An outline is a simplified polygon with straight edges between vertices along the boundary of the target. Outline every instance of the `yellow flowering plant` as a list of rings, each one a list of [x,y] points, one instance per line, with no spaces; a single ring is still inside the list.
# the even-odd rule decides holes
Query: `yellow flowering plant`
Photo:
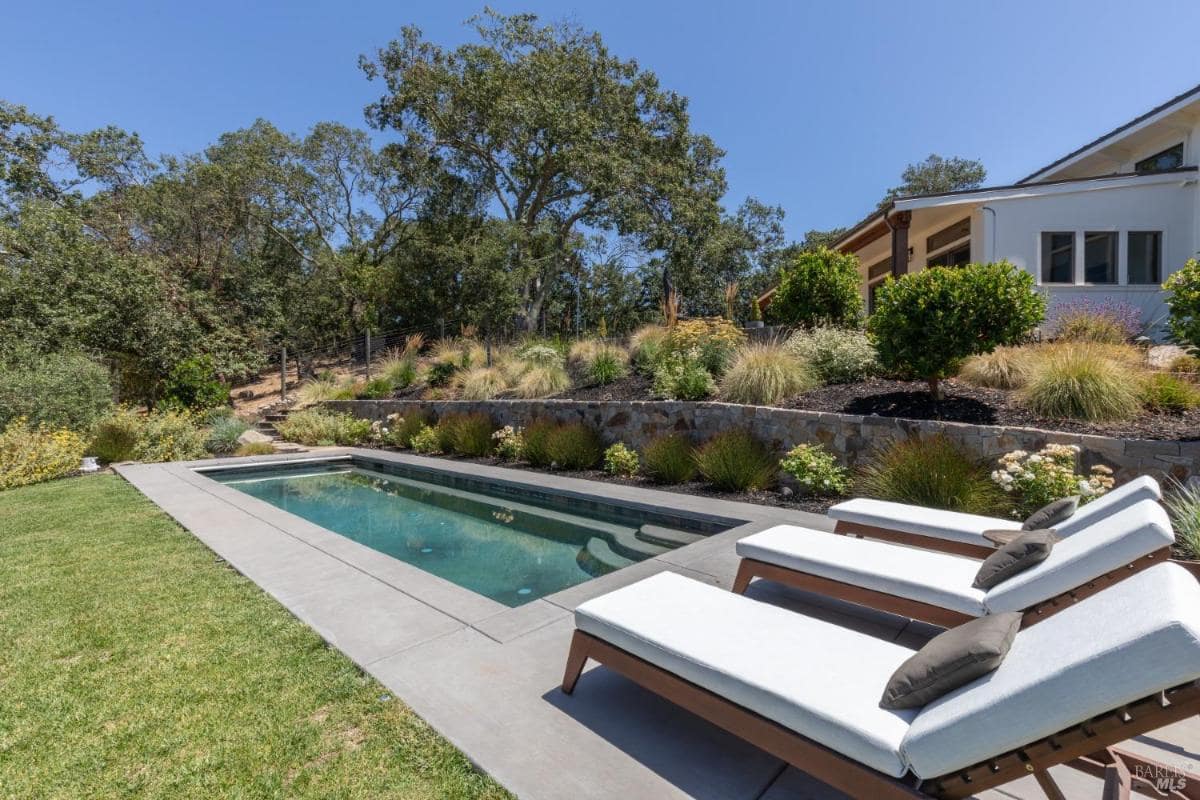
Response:
[[[31,426],[24,417],[11,420],[0,434],[0,490],[37,483],[71,475],[79,469],[86,445],[82,437],[67,429],[54,429],[43,426]]]

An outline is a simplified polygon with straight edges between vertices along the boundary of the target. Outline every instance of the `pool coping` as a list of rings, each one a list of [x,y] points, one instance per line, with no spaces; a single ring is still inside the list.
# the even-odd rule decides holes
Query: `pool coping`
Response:
[[[823,530],[832,528],[828,518],[794,510],[518,469],[369,448],[314,448],[307,453],[213,459],[155,464],[119,464],[114,469],[230,564],[296,613],[290,600],[305,592],[305,575],[262,569],[281,546],[277,537],[267,535],[231,541],[230,530],[256,531],[264,526],[354,570],[441,613],[461,627],[469,627],[502,644],[566,616],[585,601],[664,569],[684,570],[729,547],[736,540],[775,524],[800,522]],[[408,564],[205,476],[204,472],[232,467],[327,461],[353,457],[423,469],[588,500],[602,493],[603,501],[648,510],[673,512],[724,524],[736,523],[727,530],[516,607],[510,607]],[[369,653],[363,667],[392,653]]]

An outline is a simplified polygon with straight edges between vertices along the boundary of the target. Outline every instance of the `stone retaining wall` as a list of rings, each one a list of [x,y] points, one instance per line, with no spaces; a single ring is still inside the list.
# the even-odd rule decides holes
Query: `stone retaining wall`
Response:
[[[1015,449],[1036,450],[1051,442],[1079,445],[1084,468],[1103,463],[1113,469],[1121,482],[1141,474],[1185,480],[1200,475],[1200,441],[1129,440],[1015,427],[982,426],[959,423],[910,420],[715,403],[657,401],[494,400],[490,401],[417,401],[365,400],[328,402],[327,407],[373,420],[384,420],[389,414],[467,412],[487,412],[499,425],[525,426],[535,419],[585,422],[601,430],[606,442],[621,441],[637,449],[664,432],[684,432],[700,441],[718,431],[745,426],[781,450],[803,442],[821,442],[851,466],[861,462],[871,451],[899,438],[943,434],[984,458],[993,459]]]

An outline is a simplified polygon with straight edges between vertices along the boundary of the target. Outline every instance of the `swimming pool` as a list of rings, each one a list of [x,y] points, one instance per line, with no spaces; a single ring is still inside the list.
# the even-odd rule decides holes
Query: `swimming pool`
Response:
[[[204,470],[206,476],[355,541],[511,607],[515,607],[719,532],[738,523],[679,513],[631,507],[598,498],[562,494],[520,485],[476,480],[459,475],[355,457],[330,461]]]

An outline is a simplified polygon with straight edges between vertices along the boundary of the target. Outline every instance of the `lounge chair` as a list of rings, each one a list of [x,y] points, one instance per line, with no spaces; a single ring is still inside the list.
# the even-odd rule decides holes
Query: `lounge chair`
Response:
[[[866,498],[857,498],[832,506],[827,515],[835,520],[835,532],[881,539],[963,555],[985,557],[998,546],[996,542],[984,537],[984,532],[990,530],[1020,530],[1020,521],[929,508]],[[1067,537],[1095,521],[1142,500],[1161,500],[1161,489],[1153,478],[1141,476],[1080,507],[1072,517],[1054,528],[1060,537]]]
[[[1083,528],[1054,545],[1047,559],[985,591],[972,585],[982,562],[965,556],[910,547],[890,542],[856,538],[787,525],[777,526],[737,541],[736,552],[742,558],[732,590],[742,594],[753,578],[762,578],[939,625],[950,627],[986,614],[1008,611],[1025,611],[1024,625],[1035,623],[1141,570],[1168,561],[1174,537],[1168,515],[1158,503],[1146,499]]]
[[[661,573],[580,605],[561,689],[570,695],[590,658],[853,797],[887,800],[925,797],[962,798],[1032,774],[1051,798],[1064,797],[1046,770],[1061,763],[1104,777],[1106,796],[1123,797],[1148,769],[1172,769],[1119,749],[1118,743],[1200,713],[1200,583],[1176,564],[1155,566],[1035,626],[1019,630],[1000,668],[916,710],[882,710],[879,700],[892,673],[914,653],[901,645],[709,586],[671,573]]]

